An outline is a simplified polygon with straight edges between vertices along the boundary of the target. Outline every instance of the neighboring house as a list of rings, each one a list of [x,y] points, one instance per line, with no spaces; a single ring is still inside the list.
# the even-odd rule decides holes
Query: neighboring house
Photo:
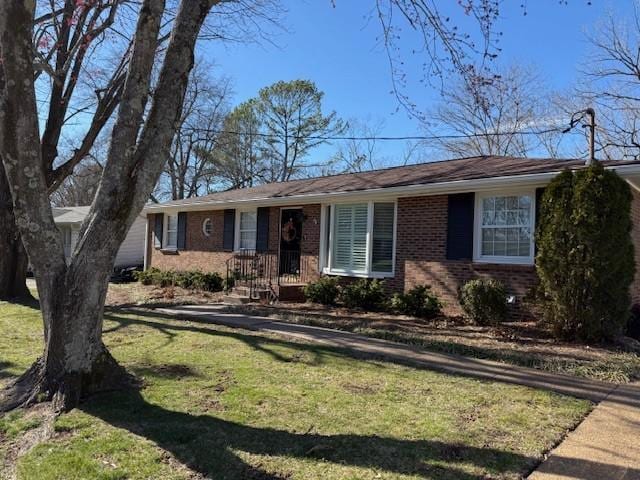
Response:
[[[479,277],[496,278],[506,283],[517,316],[530,316],[523,299],[537,283],[534,265],[535,246],[534,237],[539,198],[545,186],[562,170],[583,168],[584,160],[531,159],[489,156],[420,164],[359,173],[345,174],[270,184],[148,206],[146,265],[163,269],[216,271],[245,281],[241,284],[254,289],[267,287],[283,300],[299,296],[300,286],[323,274],[350,277],[383,278],[392,291],[405,290],[417,284],[429,284],[453,313],[459,312],[457,300],[458,290],[466,281]],[[630,182],[634,194],[633,215],[636,256],[640,256],[640,161],[602,162]],[[640,280],[637,276],[633,288],[634,301],[640,300]]]
[[[69,259],[76,245],[80,228],[90,209],[89,205],[79,207],[71,207],[53,208],[53,214],[55,222],[62,234],[65,257]],[[145,217],[141,214],[134,222],[119,250],[115,261],[114,268],[120,268],[138,266],[142,266],[144,261],[145,229]]]

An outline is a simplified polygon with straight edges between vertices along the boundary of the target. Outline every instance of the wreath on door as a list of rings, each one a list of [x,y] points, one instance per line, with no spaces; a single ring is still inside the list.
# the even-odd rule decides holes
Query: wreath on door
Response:
[[[297,230],[293,224],[292,219],[288,219],[290,220],[282,227],[281,235],[283,240],[288,243],[292,241],[296,238],[297,234]]]

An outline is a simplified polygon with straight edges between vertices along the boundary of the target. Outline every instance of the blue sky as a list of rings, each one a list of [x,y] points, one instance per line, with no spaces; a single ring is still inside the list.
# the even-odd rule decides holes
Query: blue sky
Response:
[[[334,110],[342,117],[385,122],[383,135],[396,136],[420,134],[419,123],[402,111],[397,112],[398,102],[390,93],[391,79],[386,53],[377,40],[381,30],[378,21],[369,17],[375,0],[335,0],[335,8],[330,0],[284,0],[285,8],[284,23],[288,31],[279,33],[274,37],[277,47],[267,43],[222,45],[209,42],[202,44],[199,54],[216,63],[216,73],[231,77],[235,90],[234,103],[238,103],[255,95],[260,88],[277,81],[301,78],[313,80],[325,94],[324,108]],[[578,78],[579,70],[590,50],[586,34],[593,30],[608,11],[627,18],[632,12],[632,0],[603,1],[599,0],[569,0],[568,5],[562,5],[556,0],[505,0],[498,28],[502,32],[500,64],[515,62],[536,67],[550,87],[557,89],[568,88]],[[407,92],[415,102],[426,107],[434,105],[439,99],[438,88],[416,85],[408,88]],[[442,0],[462,29],[469,22],[460,11],[456,0]],[[381,155],[398,156],[404,147],[402,142],[382,145]],[[402,46],[410,50],[414,40],[411,35],[405,35]],[[334,148],[324,147],[314,155],[328,155]],[[407,58],[410,68],[418,68],[413,59]],[[521,3],[528,3],[526,16],[521,7]]]

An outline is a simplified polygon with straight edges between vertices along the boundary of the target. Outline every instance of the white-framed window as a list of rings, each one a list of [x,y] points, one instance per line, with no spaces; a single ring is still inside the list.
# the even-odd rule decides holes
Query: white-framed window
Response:
[[[202,229],[203,235],[207,236],[205,237],[210,237],[212,233],[213,229],[211,218],[205,218],[202,223]]]
[[[178,213],[174,214],[167,214],[165,224],[165,240],[164,249],[177,249],[178,227]]]
[[[474,261],[494,263],[534,264],[535,195],[535,191],[515,191],[509,192],[476,193],[474,245]]]
[[[325,217],[325,234],[326,262],[325,273],[341,275],[348,275],[368,277],[388,277],[394,275],[395,251],[396,212],[396,203],[388,201],[370,201],[366,202],[333,204],[327,210]]]
[[[245,210],[243,211],[238,211],[236,226],[236,250],[256,250],[257,223],[257,210]]]

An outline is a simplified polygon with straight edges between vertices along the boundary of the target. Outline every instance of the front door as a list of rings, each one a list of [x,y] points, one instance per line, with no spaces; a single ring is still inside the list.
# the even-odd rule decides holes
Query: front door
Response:
[[[296,208],[292,209],[281,209],[280,236],[280,258],[279,265],[280,275],[300,275],[300,269],[301,243],[302,235],[303,213],[301,208]]]

